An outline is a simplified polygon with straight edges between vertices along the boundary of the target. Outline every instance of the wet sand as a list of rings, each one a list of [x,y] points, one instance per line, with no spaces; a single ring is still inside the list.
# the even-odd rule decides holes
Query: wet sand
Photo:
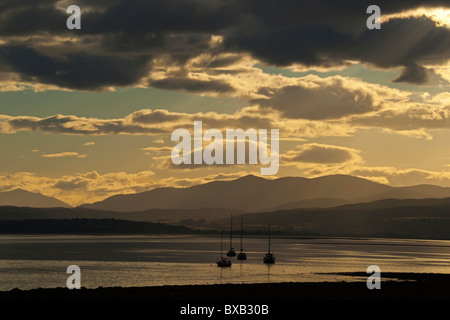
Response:
[[[450,274],[391,273],[381,274],[381,290],[368,290],[365,281],[302,283],[235,284],[172,286],[148,287],[114,287],[90,289],[82,288],[78,290],[70,290],[66,288],[61,288],[22,290],[16,289],[0,292],[0,300],[114,300],[181,301],[256,301],[260,302],[269,301],[316,300],[408,300],[412,299],[429,300],[450,300]],[[368,278],[366,273],[339,273],[351,276]]]

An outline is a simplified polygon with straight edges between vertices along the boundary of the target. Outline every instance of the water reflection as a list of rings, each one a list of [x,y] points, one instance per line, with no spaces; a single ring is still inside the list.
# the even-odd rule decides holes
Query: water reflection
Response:
[[[216,260],[220,253],[220,237],[178,236],[39,236],[0,236],[0,290],[8,290],[18,287],[24,289],[43,287],[63,287],[67,278],[66,267],[72,264],[80,265],[82,274],[82,286],[93,288],[100,286],[142,286],[229,283],[319,281],[339,281],[349,279],[328,273],[348,271],[365,272],[367,266],[374,264],[381,267],[382,272],[413,272],[450,273],[450,241],[382,239],[312,238],[307,239],[295,238],[272,238],[274,253],[277,259],[275,265],[267,265],[262,262],[267,249],[267,242],[265,238],[251,237],[246,238],[247,260],[232,259],[233,264],[231,268],[217,268]]]
[[[272,265],[270,264],[265,265],[267,266],[267,282],[270,282],[270,270],[272,267]]]

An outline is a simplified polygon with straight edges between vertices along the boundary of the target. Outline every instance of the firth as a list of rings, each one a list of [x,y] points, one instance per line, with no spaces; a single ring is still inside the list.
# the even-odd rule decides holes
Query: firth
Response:
[[[260,164],[269,166],[260,168],[261,175],[274,175],[278,172],[279,166],[279,129],[271,129],[270,155],[267,154],[269,149],[267,129],[259,129],[258,132],[254,129],[249,129],[244,132],[242,129],[226,129],[224,146],[224,136],[220,130],[216,129],[208,129],[203,134],[202,125],[202,121],[194,121],[194,134],[192,139],[190,132],[185,129],[178,129],[174,130],[171,137],[171,141],[176,141],[180,142],[172,149],[171,157],[172,161],[175,165],[188,165],[192,164],[192,158],[195,165],[205,164],[210,165],[214,164],[219,165],[228,164],[246,164],[246,155],[248,152],[248,164],[257,164],[259,159]],[[210,144],[203,148],[203,142]],[[249,148],[247,153],[246,148],[247,140]],[[226,153],[224,160],[224,148]]]

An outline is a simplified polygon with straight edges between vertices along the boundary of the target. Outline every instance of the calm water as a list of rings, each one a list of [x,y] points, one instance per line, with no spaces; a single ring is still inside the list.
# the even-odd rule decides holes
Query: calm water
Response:
[[[111,286],[149,286],[193,284],[321,281],[340,281],[349,279],[342,276],[319,274],[324,273],[351,271],[365,272],[368,266],[374,264],[379,266],[382,272],[417,272],[450,273],[450,241],[420,240],[324,238],[318,239],[272,238],[272,250],[276,257],[276,264],[269,267],[261,262],[267,248],[267,239],[255,237],[245,238],[244,246],[249,260],[241,262],[232,257],[233,264],[231,268],[218,268],[215,262],[220,256],[220,237],[190,236],[90,236],[0,236],[0,291],[16,288],[27,289],[42,287],[64,287],[68,276],[65,271],[69,265],[75,264],[81,268],[81,278],[82,286],[92,288]],[[224,244],[224,250],[230,245],[227,239]],[[237,250],[239,245],[237,238],[234,245]]]

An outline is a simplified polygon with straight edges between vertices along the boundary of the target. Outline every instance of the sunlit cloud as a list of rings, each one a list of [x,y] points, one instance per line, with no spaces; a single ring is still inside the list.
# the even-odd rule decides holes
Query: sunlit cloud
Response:
[[[352,148],[338,146],[313,143],[298,145],[296,150],[290,150],[283,154],[280,161],[283,164],[299,163],[301,167],[303,163],[324,164],[341,164],[345,163],[350,164],[362,163],[362,159],[360,155],[360,151]]]
[[[61,152],[63,153],[47,154],[43,154],[42,157],[47,158],[62,158],[69,157],[84,158],[88,156],[85,154],[81,154],[81,155],[77,152]]]
[[[142,151],[145,151],[154,153],[167,152],[171,152],[172,148],[170,147],[144,147],[146,148],[141,148]]]
[[[111,196],[118,194],[129,194],[146,191],[157,188],[168,187],[175,187],[179,188],[192,186],[217,180],[225,181],[235,179],[250,173],[247,171],[240,171],[228,173],[211,173],[194,177],[172,177],[158,178],[153,171],[147,170],[135,173],[117,172],[113,172],[101,174],[96,171],[63,176],[54,178],[43,176],[28,172],[6,173],[4,172],[0,174],[0,191],[8,191],[19,188],[57,198],[74,206],[99,201]]]
[[[433,8],[423,7],[419,7],[421,8],[410,9],[396,13],[384,14],[381,17],[381,22],[384,23],[389,21],[393,19],[401,19],[416,18],[426,17],[434,21],[438,27],[445,27],[450,28],[450,9],[441,7]]]
[[[337,165],[317,164],[311,165],[306,163],[302,166],[297,166],[298,174],[310,178],[314,178],[327,175],[334,175],[338,174],[355,176],[380,183],[398,187],[403,186],[409,186],[423,184],[431,184],[446,187],[450,187],[450,171],[438,171],[426,170],[415,168],[400,169],[392,166],[366,166],[363,164],[347,164]]]
[[[188,113],[171,111],[163,109],[141,109],[122,118],[112,119],[103,119],[70,115],[57,115],[46,117],[18,116],[0,115],[0,129],[2,134],[14,134],[20,132],[39,132],[56,134],[93,136],[98,135],[156,135],[155,143],[164,144],[163,136],[168,136],[177,128],[193,128],[193,121],[203,121],[204,129],[213,128],[224,130],[228,128],[280,129],[280,139],[284,141],[303,140],[310,137],[344,136],[354,135],[359,129],[370,128],[381,128],[391,132],[418,138],[432,139],[432,134],[429,130],[450,127],[450,109],[448,93],[444,92],[433,95],[427,94],[418,95],[409,92],[336,76],[323,79],[316,76],[306,76],[296,85],[270,89],[272,92],[264,92],[265,98],[251,101],[254,105],[240,109],[232,113],[206,112]],[[93,146],[93,141],[83,144],[87,146]]]
[[[211,112],[203,113],[188,113],[172,112],[161,109],[145,109],[137,111],[121,119],[100,119],[74,116],[57,115],[44,118],[24,116],[12,116],[0,115],[0,128],[2,134],[12,134],[20,132],[40,132],[57,134],[76,135],[113,135],[117,134],[126,135],[170,135],[176,128],[183,128],[192,129],[194,121],[203,121],[204,129],[213,128],[224,130],[228,128],[241,128],[246,130],[250,128],[259,129],[281,129],[281,138],[300,139],[304,137],[335,135],[339,136],[346,135],[354,130],[348,126],[337,123],[328,123],[321,121],[317,121],[298,119],[283,119],[277,110],[262,110],[256,107],[248,107],[231,114]]]

